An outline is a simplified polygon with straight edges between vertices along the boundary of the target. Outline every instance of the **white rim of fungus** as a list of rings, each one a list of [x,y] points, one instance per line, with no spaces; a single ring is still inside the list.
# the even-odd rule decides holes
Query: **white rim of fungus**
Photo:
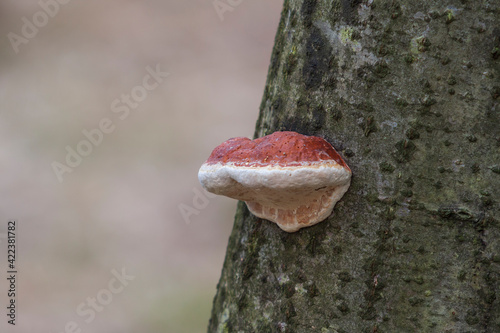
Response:
[[[328,161],[310,162],[304,162],[299,166],[262,165],[241,166],[230,163],[203,164],[199,171],[198,178],[202,185],[207,188],[216,188],[230,186],[235,181],[248,188],[259,188],[266,187],[275,189],[298,188],[313,188],[325,186],[335,186],[347,183],[351,177],[351,172],[333,160]]]

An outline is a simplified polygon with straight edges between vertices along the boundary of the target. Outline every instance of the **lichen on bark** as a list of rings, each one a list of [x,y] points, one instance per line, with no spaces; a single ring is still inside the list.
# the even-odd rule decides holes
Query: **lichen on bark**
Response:
[[[500,5],[498,1],[348,0],[285,0],[255,133],[259,137],[282,129],[325,138],[341,153],[353,172],[352,186],[326,221],[292,234],[285,233],[272,223],[258,219],[250,214],[243,203],[239,203],[209,326],[210,332],[500,332],[500,145]]]

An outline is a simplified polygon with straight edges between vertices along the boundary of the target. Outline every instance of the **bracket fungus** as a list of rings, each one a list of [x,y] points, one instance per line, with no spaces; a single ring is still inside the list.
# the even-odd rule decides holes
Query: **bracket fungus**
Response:
[[[210,192],[245,201],[251,213],[260,218],[275,222],[283,231],[292,232],[316,224],[326,219],[331,213],[337,201],[344,195],[350,184],[351,170],[331,145],[322,138],[304,135],[294,132],[278,132],[253,140],[244,137],[232,138],[215,148],[208,159],[200,168],[198,178],[203,187]]]

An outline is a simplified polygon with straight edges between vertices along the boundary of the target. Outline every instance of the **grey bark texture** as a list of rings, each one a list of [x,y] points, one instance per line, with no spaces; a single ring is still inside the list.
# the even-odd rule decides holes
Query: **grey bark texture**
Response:
[[[364,0],[285,0],[255,134],[257,138],[283,129],[323,137],[336,148],[353,171],[352,186],[325,222],[289,235],[274,224],[251,215],[243,202],[239,202],[209,325],[208,332],[461,332],[500,333],[500,0]]]

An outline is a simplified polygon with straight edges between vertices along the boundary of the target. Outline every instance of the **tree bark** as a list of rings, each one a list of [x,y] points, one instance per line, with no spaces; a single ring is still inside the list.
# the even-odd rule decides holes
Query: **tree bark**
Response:
[[[340,152],[353,172],[351,187],[326,221],[290,234],[282,231],[274,224],[251,215],[243,202],[239,203],[208,330],[214,332],[500,332],[500,59],[500,2],[496,0],[427,0],[285,0],[255,134],[258,138],[276,131],[289,130],[325,138]]]

